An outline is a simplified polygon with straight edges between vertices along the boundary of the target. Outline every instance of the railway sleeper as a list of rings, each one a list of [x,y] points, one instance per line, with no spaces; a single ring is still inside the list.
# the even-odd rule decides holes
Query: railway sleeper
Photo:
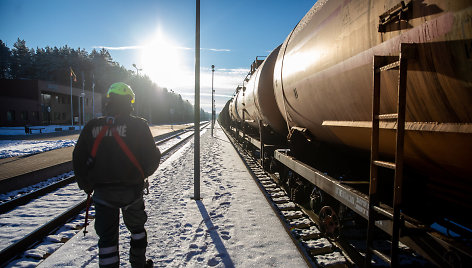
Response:
[[[319,267],[348,267],[347,261],[341,254],[339,249],[321,234],[320,230],[316,227],[314,222],[293,202],[285,190],[278,185],[271,174],[270,178],[266,172],[257,161],[253,159],[254,155],[244,150],[240,150],[246,152],[241,154],[248,167],[268,199],[274,204],[279,214],[291,234],[309,254],[312,261]],[[291,194],[296,200],[301,201],[301,197],[308,191],[303,183],[297,182],[297,178],[292,178],[292,184],[298,185]],[[336,254],[337,261],[333,263],[333,256],[328,255]],[[240,147],[237,149],[244,149]]]
[[[274,205],[279,215],[293,237],[295,243],[301,243],[303,248],[310,253],[310,258],[320,267],[349,267],[363,262],[357,260],[362,259],[365,252],[365,232],[360,231],[359,226],[366,225],[365,220],[327,194],[320,190],[303,178],[299,177],[296,173],[276,161],[271,161],[270,169],[278,171],[276,173],[266,172],[258,160],[254,158],[254,154],[249,151],[249,147],[245,150],[233,142],[255,179]],[[312,212],[318,213],[326,206],[330,206],[328,217],[328,222],[335,222],[335,228],[329,227],[335,231],[330,234],[321,228],[321,224],[316,223],[308,215],[305,206]],[[309,245],[317,244],[316,240],[322,238],[327,239],[331,244],[332,250],[328,253],[328,247],[315,248],[311,251]],[[379,245],[388,244],[388,237],[378,229],[381,239],[375,241],[375,247],[379,246],[379,251],[383,251]],[[402,246],[401,255],[403,259],[413,258],[412,249]],[[343,256],[343,263],[332,263],[328,262],[336,256]],[[374,257],[374,266],[387,266],[379,258]],[[280,185],[284,192],[274,186],[274,183]],[[300,217],[298,210],[302,210],[305,215]],[[454,259],[455,254],[450,254],[450,258]],[[282,213],[288,210],[294,213]],[[345,240],[351,240],[351,242],[342,242]],[[414,261],[421,263],[421,259]],[[352,252],[356,253],[354,258]],[[316,226],[320,226],[319,230]]]

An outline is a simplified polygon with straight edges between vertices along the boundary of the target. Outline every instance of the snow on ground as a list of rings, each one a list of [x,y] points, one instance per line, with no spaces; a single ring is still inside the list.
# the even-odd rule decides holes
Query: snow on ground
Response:
[[[210,131],[202,131],[201,152],[201,200],[197,201],[191,199],[194,193],[194,163],[193,142],[189,143],[162,164],[150,178],[150,194],[145,196],[148,219],[146,226],[148,234],[148,255],[154,262],[157,267],[307,267],[304,261],[240,159],[221,129],[217,128],[214,137],[210,137]],[[98,267],[97,235],[91,227],[90,232],[84,237],[82,233],[78,234],[39,265],[39,267]],[[128,267],[129,233],[121,221],[120,232],[120,258],[122,267]]]
[[[17,156],[21,156],[35,154],[47,151],[61,148],[71,146],[75,146],[77,140],[54,140],[50,141],[36,140],[0,140],[0,159]]]
[[[77,140],[0,140],[0,159],[17,156],[21,156],[34,154],[56,149],[64,147],[75,146]],[[0,127],[0,136],[21,136],[32,135],[30,134],[26,134],[24,127]],[[55,128],[60,128],[64,130],[69,130],[69,126],[57,125],[52,125],[48,126],[35,126],[31,128],[44,128],[41,133],[52,133],[57,132]],[[38,131],[35,131],[34,134],[39,133]],[[78,130],[79,126],[74,127]]]
[[[33,135],[31,134],[27,134],[25,131],[25,127],[21,126],[22,127],[0,127],[0,136],[3,135],[16,135],[16,136]],[[76,129],[74,130],[79,130],[80,126],[59,125],[49,125],[45,126],[30,126],[30,128],[36,129],[40,128],[44,128],[40,131],[43,133],[50,133],[57,132],[55,128],[60,128],[65,131],[65,130],[69,130],[69,127],[73,127]],[[32,134],[36,134],[40,132],[37,130]]]
[[[66,178],[74,175],[74,171],[69,171],[71,172],[64,173],[60,175],[56,176],[29,186],[23,187],[23,188],[0,194],[0,204],[11,200],[19,197],[25,194],[30,193],[37,190],[45,187],[49,185],[57,182]]]
[[[1,250],[18,241],[41,226],[47,223],[48,221],[62,213],[67,209],[73,206],[86,198],[84,192],[79,189],[76,184],[71,184],[57,190],[53,193],[38,198],[29,203],[6,213],[0,215],[0,227],[2,231],[0,233]]]

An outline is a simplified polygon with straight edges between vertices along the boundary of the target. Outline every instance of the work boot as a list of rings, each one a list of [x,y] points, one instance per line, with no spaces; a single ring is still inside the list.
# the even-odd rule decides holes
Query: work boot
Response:
[[[146,262],[145,267],[148,268],[152,268],[153,266],[153,261],[150,259],[149,258]]]

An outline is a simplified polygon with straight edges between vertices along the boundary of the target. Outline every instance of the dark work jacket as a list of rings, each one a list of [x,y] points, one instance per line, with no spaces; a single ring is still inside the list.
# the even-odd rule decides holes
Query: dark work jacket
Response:
[[[125,116],[123,117],[116,117],[114,123],[107,132],[100,143],[95,157],[93,165],[87,165],[87,161],[90,157],[94,142],[102,127],[106,125],[107,117],[103,117],[90,120],[85,126],[81,133],[73,152],[73,167],[79,186],[82,190],[89,191],[97,187],[110,186],[142,186],[144,179],[139,171],[133,164],[126,154],[121,148],[112,134],[111,129],[114,126],[121,137],[142,167],[145,177],[152,175],[159,165],[161,154],[156,145],[147,123],[144,119],[132,116]]]

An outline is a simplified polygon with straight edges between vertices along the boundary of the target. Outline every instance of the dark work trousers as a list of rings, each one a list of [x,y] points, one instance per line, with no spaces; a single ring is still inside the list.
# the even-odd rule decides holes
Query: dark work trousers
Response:
[[[99,249],[99,267],[119,267],[119,218],[120,208],[109,204],[104,204],[97,199],[95,202],[95,229],[99,239],[98,243]],[[123,216],[123,220],[126,226],[131,233],[131,243],[129,260],[132,267],[144,267],[146,260],[145,256],[147,244],[147,237],[144,225],[147,220],[147,215],[144,209],[144,200],[141,198],[129,205],[121,208]]]

